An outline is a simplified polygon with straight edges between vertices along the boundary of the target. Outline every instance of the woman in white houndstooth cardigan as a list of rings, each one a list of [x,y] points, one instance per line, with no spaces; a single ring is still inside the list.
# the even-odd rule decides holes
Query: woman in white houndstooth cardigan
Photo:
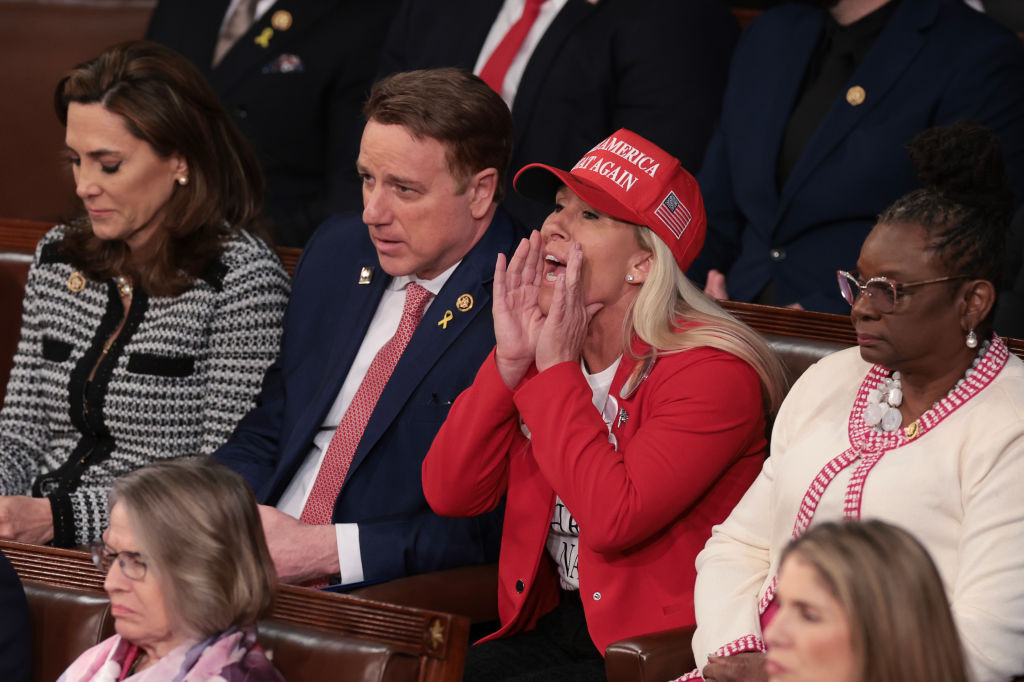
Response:
[[[27,281],[21,336],[0,419],[0,537],[67,547],[95,540],[107,523],[106,498],[114,479],[155,460],[210,453],[223,442],[251,404],[265,368],[275,359],[289,286],[287,275],[270,247],[244,230],[257,216],[263,192],[257,162],[200,74],[184,59],[165,48],[141,41],[119,45],[72,70],[57,86],[54,105],[65,128],[67,153],[86,215],[50,231],[40,243]]]

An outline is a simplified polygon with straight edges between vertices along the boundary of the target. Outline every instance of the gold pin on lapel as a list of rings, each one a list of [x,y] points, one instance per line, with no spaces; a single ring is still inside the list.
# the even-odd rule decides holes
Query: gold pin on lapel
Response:
[[[285,10],[279,10],[274,12],[271,18],[271,26],[275,29],[281,31],[287,31],[292,26],[293,20],[291,13]]]
[[[83,275],[75,270],[68,278],[67,285],[71,292],[76,293],[81,292],[86,287],[86,281]]]
[[[254,43],[264,48],[269,48],[269,42],[274,33],[273,29],[267,26],[259,35],[254,38]]]
[[[442,319],[437,322],[437,325],[440,326],[445,330],[447,329],[447,324],[453,320],[453,314],[451,310],[446,310]]]
[[[919,421],[915,419],[915,421],[905,428],[905,434],[908,439],[912,440],[919,436],[921,429]]]
[[[859,106],[866,100],[866,92],[864,88],[858,85],[849,88],[846,94],[846,101],[852,106]]]
[[[461,312],[469,311],[473,306],[474,302],[473,297],[467,293],[459,296],[456,302],[456,308]]]
[[[358,282],[359,285],[368,285],[371,283],[374,270],[374,268],[369,266],[361,266]]]

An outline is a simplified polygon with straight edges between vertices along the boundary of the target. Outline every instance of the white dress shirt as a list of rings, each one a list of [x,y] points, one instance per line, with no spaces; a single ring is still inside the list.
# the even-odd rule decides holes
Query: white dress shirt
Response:
[[[333,435],[356,393],[377,353],[396,333],[403,313],[406,286],[414,280],[436,297],[459,264],[457,262],[433,280],[421,280],[411,276],[396,277],[388,284],[339,393],[324,419],[307,456],[277,503],[278,510],[299,519],[315,482]],[[340,570],[340,583],[344,585],[362,582],[364,578],[359,541],[358,524],[352,523],[335,524]]]

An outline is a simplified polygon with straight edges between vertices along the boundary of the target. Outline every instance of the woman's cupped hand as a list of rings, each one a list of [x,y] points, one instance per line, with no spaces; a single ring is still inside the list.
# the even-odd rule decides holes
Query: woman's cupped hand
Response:
[[[602,307],[601,303],[586,304],[583,297],[582,284],[583,251],[578,243],[573,244],[564,275],[560,274],[555,281],[549,309],[545,315],[538,303],[543,275],[543,243],[539,232],[534,231],[529,238],[522,240],[507,265],[504,253],[498,256],[495,272],[493,312],[496,340],[495,360],[501,377],[510,389],[516,387],[534,363],[540,372],[562,362],[579,360],[591,318]]]

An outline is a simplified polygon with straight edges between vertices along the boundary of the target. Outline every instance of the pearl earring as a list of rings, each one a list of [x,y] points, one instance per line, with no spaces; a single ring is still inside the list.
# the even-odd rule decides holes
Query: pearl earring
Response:
[[[967,333],[965,343],[967,347],[973,349],[978,346],[978,338],[973,328]]]
[[[625,277],[628,282],[632,282],[636,279],[635,278],[633,274],[629,274]]]
[[[189,180],[187,176],[181,176],[177,178],[177,181],[180,186],[185,186],[188,184]]]

